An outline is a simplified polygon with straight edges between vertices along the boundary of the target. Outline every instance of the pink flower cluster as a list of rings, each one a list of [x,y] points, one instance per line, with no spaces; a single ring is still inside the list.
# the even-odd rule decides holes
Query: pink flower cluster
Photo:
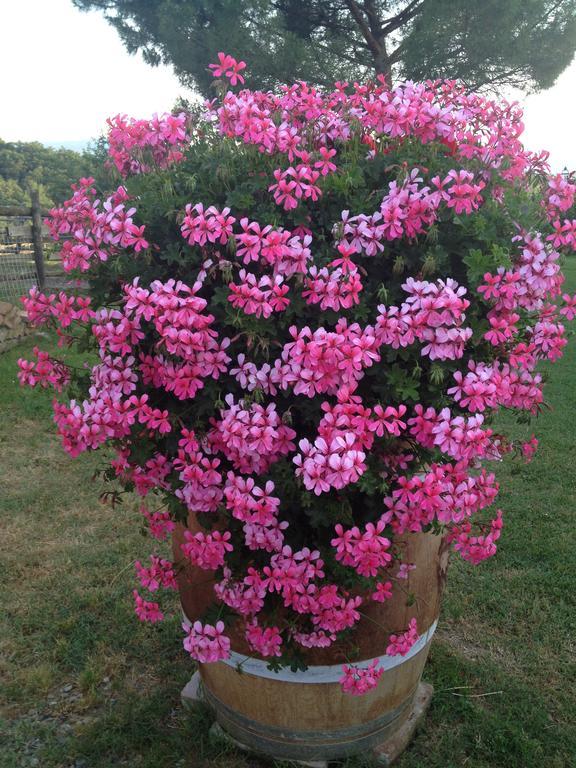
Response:
[[[216,531],[207,534],[200,532],[193,534],[187,530],[184,533],[186,541],[181,547],[182,551],[187,559],[194,565],[203,569],[210,570],[216,570],[224,565],[226,553],[233,551],[233,546],[229,543],[231,536],[230,532],[226,531],[223,533]]]
[[[222,482],[223,478],[222,474],[219,470],[221,462],[219,458],[211,458],[202,451],[194,433],[183,429],[181,438],[178,442],[179,448],[177,458],[173,464],[178,473],[178,478],[183,484],[176,492],[176,497],[182,501],[188,510],[195,513],[202,512],[216,512],[223,498]]]
[[[224,633],[224,622],[218,621],[215,626],[208,624],[203,624],[199,621],[195,621],[192,626],[183,623],[183,629],[187,634],[183,642],[184,648],[194,660],[203,663],[212,663],[229,658],[230,654],[230,640]]]
[[[518,370],[507,364],[501,364],[497,361],[490,365],[481,362],[469,361],[467,374],[457,370],[454,374],[456,385],[448,389],[448,392],[460,406],[474,413],[503,407],[535,413],[543,399],[541,375],[532,373],[528,370]],[[535,363],[534,355],[530,355],[530,369]]]
[[[366,469],[366,455],[364,451],[359,449],[359,445],[356,437],[352,432],[344,435],[339,434],[329,441],[320,436],[312,444],[308,439],[304,439],[299,442],[300,453],[293,459],[296,466],[296,477],[301,477],[306,488],[318,495],[331,489],[341,489],[348,485],[356,482]]]
[[[18,379],[21,385],[27,385],[33,387],[39,384],[43,389],[51,385],[56,391],[60,392],[70,383],[70,372],[68,367],[63,363],[50,357],[48,353],[40,350],[38,347],[34,347],[33,353],[36,358],[36,361],[28,361],[22,358],[18,359],[17,364],[19,368]]]
[[[563,280],[558,262],[559,254],[545,246],[540,236],[526,234],[515,239],[520,241],[520,250],[517,255],[512,269],[499,269],[496,275],[486,274],[484,278],[486,283],[477,288],[484,298],[492,301],[494,305],[488,317],[493,318],[501,317],[506,318],[519,309],[531,311],[540,310],[547,298],[558,295]]]
[[[313,266],[308,271],[308,276],[305,280],[305,289],[302,294],[309,304],[320,304],[320,310],[331,309],[337,311],[343,309],[348,309],[354,305],[359,303],[362,284],[358,270],[352,269],[345,273],[340,267],[331,271],[325,267],[321,269]]]
[[[389,644],[386,649],[386,654],[391,656],[400,655],[405,656],[417,641],[419,637],[416,617],[410,620],[408,628],[405,632],[398,634],[391,634],[389,640]]]
[[[549,179],[546,197],[544,203],[550,219],[553,219],[573,207],[576,196],[576,184],[561,174],[557,174]]]
[[[223,572],[224,578],[219,582],[215,584],[214,591],[218,599],[242,616],[253,617],[263,609],[265,598],[268,592],[261,574],[252,567],[247,568],[247,575],[240,581],[233,581],[231,569],[224,567]]]
[[[282,456],[289,454],[295,447],[292,441],[296,434],[294,430],[282,422],[274,403],[264,407],[256,403],[246,407],[242,401],[235,403],[233,395],[226,395],[227,407],[220,410],[220,418],[212,420],[213,429],[209,432],[208,437],[212,450],[221,452],[239,472],[262,474]]]
[[[170,533],[174,531],[176,524],[172,521],[168,512],[163,510],[159,510],[151,512],[142,504],[141,511],[148,523],[148,529],[151,536],[160,541],[164,541]]]
[[[119,479],[125,483],[134,483],[136,493],[143,497],[147,496],[154,490],[165,490],[169,488],[167,478],[172,469],[172,463],[162,454],[157,453],[145,462],[144,466],[129,462],[127,458],[128,451],[122,450],[117,452],[117,458],[110,462],[112,468]],[[174,529],[173,520],[171,525],[166,521],[164,512],[149,513],[144,507],[143,515],[149,520],[151,532],[154,537],[162,540],[164,535]]]
[[[157,591],[161,586],[165,589],[177,589],[175,572],[173,568],[174,563],[151,554],[150,559],[151,563],[149,567],[144,567],[140,561],[136,561],[135,565],[136,573],[142,587],[147,589],[151,592]]]
[[[183,159],[183,152],[190,140],[187,114],[181,113],[177,115],[169,114],[155,115],[149,120],[137,120],[120,114],[108,120],[108,129],[109,156],[122,176],[147,172],[155,168],[165,168]]]
[[[376,590],[371,596],[372,600],[376,602],[384,602],[392,598],[392,591],[393,587],[392,582],[388,581],[384,582],[378,582],[376,585]]]
[[[526,462],[529,463],[533,458],[538,448],[539,442],[537,438],[533,434],[529,441],[524,442],[521,446],[521,452]]]
[[[503,524],[501,510],[498,510],[496,518],[491,521],[488,533],[484,535],[475,536],[470,534],[472,529],[470,522],[466,522],[454,527],[449,535],[449,539],[453,544],[455,550],[459,552],[464,559],[474,564],[477,564],[494,555],[496,551],[496,542],[500,537]]]
[[[243,529],[245,536],[245,545],[251,550],[263,549],[268,552],[277,552],[281,551],[284,541],[283,531],[289,526],[288,522],[279,520],[277,516],[280,503],[280,499],[272,495],[275,487],[273,481],[268,481],[263,489],[256,485],[251,477],[245,479],[229,471],[227,478],[224,494],[227,508],[235,518],[243,522]]]
[[[232,234],[232,226],[236,220],[230,213],[230,208],[224,208],[221,212],[212,205],[205,210],[201,202],[195,205],[188,204],[185,210],[186,214],[181,225],[182,236],[186,239],[191,246],[196,245],[204,246],[207,242],[225,245]]]
[[[290,327],[289,332],[292,340],[284,345],[281,356],[270,373],[270,382],[282,389],[291,388],[295,395],[304,395],[311,398],[318,394],[335,395],[343,387],[353,391],[356,387],[357,383],[364,375],[364,369],[370,367],[380,359],[377,340],[372,326],[361,327],[357,322],[349,325],[345,318],[341,318],[336,325],[334,331],[329,331],[322,327],[313,330],[306,326],[300,330],[295,326]]]
[[[391,525],[394,531],[399,533],[420,531],[435,520],[442,524],[447,525],[465,520],[492,503],[498,492],[498,485],[493,474],[488,474],[484,469],[478,474],[471,475],[466,461],[455,464],[432,464],[429,470],[409,477],[403,476],[397,478],[398,487],[384,501],[387,511],[383,516],[383,520]]]
[[[573,208],[576,197],[576,186],[573,175],[565,178],[561,173],[549,179],[546,199],[543,202],[547,216],[554,231],[547,238],[554,248],[566,247],[576,251],[576,219],[563,218],[563,214]]]
[[[152,407],[147,403],[148,395],[143,395],[139,398],[135,395],[122,399],[121,390],[117,386],[109,389],[107,382],[117,370],[113,368],[107,371],[106,362],[93,368],[93,384],[89,391],[90,399],[78,404],[74,399],[68,405],[54,401],[54,420],[66,451],[75,456],[84,451],[97,448],[108,440],[127,438],[135,424],[140,424],[151,434],[155,433],[164,434],[172,430],[167,411]]]
[[[342,678],[339,680],[343,691],[352,695],[362,695],[375,688],[384,672],[383,668],[378,668],[378,660],[376,659],[367,667],[362,667],[351,665],[344,665]]]
[[[566,293],[562,294],[562,301],[564,302],[564,306],[560,310],[560,314],[564,316],[567,320],[574,320],[576,317],[576,292],[573,297]]]
[[[362,576],[376,576],[380,568],[386,567],[392,560],[392,556],[389,551],[392,541],[381,535],[386,526],[383,520],[379,520],[377,524],[367,523],[363,533],[357,526],[345,531],[341,524],[337,524],[335,528],[337,535],[331,542],[332,546],[336,548],[336,559],[344,565],[352,567]]]
[[[402,184],[390,182],[388,194],[384,196],[379,210],[369,215],[361,214],[351,217],[348,210],[342,212],[342,233],[344,240],[356,253],[374,256],[384,251],[386,241],[392,241],[406,237],[412,239],[426,232],[437,219],[439,207],[443,202],[458,214],[470,214],[479,207],[483,200],[480,193],[485,186],[484,181],[474,185],[474,175],[468,171],[451,169],[445,178],[435,177],[431,179],[432,188],[422,185],[423,179],[417,170],[413,170]]]
[[[289,546],[285,546],[271,557],[269,566],[265,566],[261,573],[249,567],[247,576],[240,582],[232,582],[230,569],[225,569],[225,579],[216,586],[216,593],[220,599],[243,615],[250,618],[247,628],[247,637],[251,643],[259,643],[260,648],[266,647],[270,652],[257,651],[263,655],[270,655],[280,648],[280,630],[272,628],[270,632],[255,630],[253,618],[262,610],[267,593],[280,593],[286,608],[290,608],[299,616],[308,616],[312,626],[311,631],[291,631],[292,640],[304,647],[328,647],[336,638],[336,633],[353,626],[360,618],[358,608],[362,601],[361,596],[349,597],[339,592],[337,585],[317,585],[315,581],[324,578],[324,564],[317,551],[313,552],[306,548],[294,553]]]
[[[278,657],[282,655],[282,637],[280,629],[276,626],[264,627],[259,626],[254,619],[247,627],[245,635],[249,645],[255,652],[264,657]]]
[[[300,649],[327,648],[361,620],[361,605],[393,599],[416,565],[405,561],[396,535],[440,529],[464,559],[475,564],[494,554],[503,524],[500,511],[488,526],[477,521],[498,495],[498,483],[482,463],[510,454],[530,460],[538,439],[511,440],[487,427],[499,407],[536,414],[544,403],[539,361],[559,359],[567,342],[564,322],[576,318],[576,298],[563,293],[559,249],[576,247],[576,220],[569,218],[576,194],[573,179],[545,177],[545,158],[525,151],[520,142],[522,115],[517,105],[499,105],[452,82],[403,83],[391,89],[381,80],[322,91],[301,82],[274,93],[226,91],[201,120],[198,141],[214,141],[215,132],[255,161],[255,205],[234,202],[222,191],[211,200],[182,200],[169,221],[142,221],[143,204],[123,186],[99,201],[93,179],[82,179],[67,202],[52,211],[48,223],[53,238],[61,241],[64,267],[110,283],[103,306],[82,295],[43,294],[34,288],[23,301],[30,323],[55,325],[62,341],[72,340],[77,327],[96,353],[79,373],[36,348],[34,361],[18,360],[20,383],[62,389],[71,381],[84,393],[78,400],[54,403],[54,418],[65,449],[72,455],[112,443],[111,474],[146,500],[141,519],[153,538],[164,541],[188,515],[199,515],[204,528],[184,531],[180,557],[174,563],[156,554],[135,566],[140,585],[150,592],[175,588],[178,568],[188,565],[206,570],[217,600],[236,614],[240,631],[253,652],[270,660]],[[119,116],[110,121],[110,156],[122,175],[153,173],[183,159],[192,134],[188,115],[164,115],[145,122]],[[505,265],[477,277],[464,259],[472,240],[464,235],[457,278],[429,270],[423,256],[438,233],[470,230],[481,207],[489,217],[491,199],[515,238]],[[184,646],[194,659],[205,664],[228,658],[232,646],[223,622],[205,623],[205,618],[185,627]],[[366,210],[348,210],[348,200],[335,207],[355,152],[367,179],[385,154],[394,158],[381,181],[366,185]],[[515,228],[506,200],[530,183],[530,196],[542,182],[541,234]],[[354,695],[374,689],[384,671],[376,664],[343,667],[342,687]],[[387,654],[406,655],[419,638],[415,617],[404,631],[390,635]],[[213,75],[241,85],[245,64],[221,52]],[[413,168],[400,161],[404,143],[436,144]],[[158,622],[163,611],[134,591],[135,610],[141,621]],[[174,230],[175,261],[157,230]],[[146,190],[145,175],[134,186]]]
[[[354,127],[359,124],[365,132],[366,142],[375,146],[369,135],[379,135],[395,141],[412,137],[425,144],[435,140],[443,143],[458,157],[467,161],[476,159],[487,167],[499,168],[501,177],[507,181],[522,177],[530,168],[540,166],[543,160],[524,150],[519,140],[523,127],[521,110],[517,104],[496,104],[484,96],[467,92],[453,81],[429,81],[425,84],[406,82],[390,88],[385,84],[363,85],[355,82],[351,93],[338,83],[333,92],[323,92],[303,82],[284,87],[279,95],[269,92],[242,90],[238,94],[227,92],[220,105],[209,105],[223,134],[253,145],[266,154],[283,153],[292,161],[296,152],[306,148],[306,131],[313,132],[319,146],[331,146],[336,142],[347,142],[354,133]],[[461,177],[457,172],[448,180],[456,189],[448,193],[461,198],[464,208],[479,201],[477,197],[482,187],[467,176]],[[509,167],[502,167],[505,159]]]
[[[156,280],[148,289],[139,286],[137,278],[133,283],[124,287],[126,298],[123,326],[129,326],[140,334],[141,321],[152,321],[161,341],[158,347],[164,346],[168,353],[185,359],[181,363],[158,355],[140,354],[144,381],[158,388],[162,387],[175,394],[180,400],[192,397],[203,387],[205,378],[219,378],[226,370],[230,359],[225,351],[230,343],[227,337],[218,342],[217,333],[212,329],[213,316],[203,313],[208,303],[197,295],[202,285],[198,283],[191,288],[178,281],[169,280],[165,283]]]
[[[554,248],[567,247],[574,251],[576,250],[576,219],[566,219],[562,220],[558,219],[551,223],[554,231],[545,239],[550,242]]]
[[[53,320],[62,330],[68,327],[74,322],[87,323],[96,315],[91,308],[91,298],[83,296],[71,296],[62,291],[57,296],[54,294],[46,295],[40,292],[35,286],[29,292],[27,296],[23,296],[21,300],[27,315],[28,322],[34,326],[40,326]]]
[[[489,459],[499,458],[499,453],[492,439],[492,429],[481,429],[485,418],[480,414],[466,418],[462,416],[452,416],[450,409],[444,408],[438,414],[432,406],[424,410],[421,405],[417,405],[415,409],[416,415],[408,421],[411,426],[410,432],[421,445],[428,448],[436,447],[444,454],[458,461],[469,462],[476,458]]]
[[[241,268],[239,272],[240,284],[230,283],[229,286],[231,293],[228,298],[234,308],[242,309],[247,314],[252,314],[258,317],[269,318],[275,311],[280,312],[285,310],[291,301],[286,297],[289,287],[283,284],[283,277],[278,274],[275,278],[265,275],[258,279],[252,274]]]
[[[298,233],[279,228],[274,228],[270,225],[262,226],[257,222],[242,217],[239,223],[242,231],[234,235],[237,248],[237,256],[242,259],[244,265],[248,265],[252,262],[257,262],[264,266],[272,267],[274,276],[281,275],[285,278],[298,274],[306,274],[308,262],[312,259],[309,247],[312,238],[306,234],[302,236]]]
[[[437,185],[442,189],[441,196],[446,196],[448,208],[454,208],[455,213],[459,215],[463,213],[470,215],[473,211],[478,209],[483,200],[480,194],[485,185],[482,180],[477,184],[474,183],[474,174],[465,170],[456,171],[452,169],[442,184]]]
[[[244,82],[244,77],[239,73],[246,68],[245,62],[241,61],[239,62],[231,56],[223,52],[219,52],[218,57],[219,60],[218,64],[210,64],[209,67],[212,71],[213,77],[220,77],[224,76],[228,78],[232,86],[234,86],[239,82],[243,84]]]
[[[148,243],[144,237],[145,225],[135,225],[133,218],[136,213],[136,208],[125,208],[129,198],[125,188],[121,186],[101,205],[93,185],[95,179],[87,178],[72,187],[74,191],[72,198],[64,202],[63,207],[51,209],[47,222],[50,233],[55,241],[68,236],[62,243],[61,257],[63,268],[67,271],[76,270],[87,271],[94,260],[106,261],[122,249],[133,248],[135,252],[148,248]]]
[[[407,346],[417,341],[423,343],[421,354],[433,360],[454,360],[463,357],[465,345],[472,335],[472,328],[462,327],[465,317],[465,311],[471,303],[464,296],[467,290],[450,278],[432,283],[409,278],[402,287],[409,294],[409,298],[399,307],[386,307],[382,305],[378,307],[379,314],[377,319],[376,332],[379,343],[389,345],[396,349]]]
[[[300,199],[308,199],[314,202],[318,200],[321,194],[321,189],[316,185],[321,173],[306,163],[300,163],[295,167],[291,166],[285,170],[278,169],[273,172],[276,183],[269,186],[269,191],[273,192],[275,202],[287,211],[297,208]]]
[[[139,620],[143,622],[156,623],[163,620],[164,616],[157,603],[144,600],[139,594],[137,590],[133,590],[133,594],[135,607],[135,612]]]

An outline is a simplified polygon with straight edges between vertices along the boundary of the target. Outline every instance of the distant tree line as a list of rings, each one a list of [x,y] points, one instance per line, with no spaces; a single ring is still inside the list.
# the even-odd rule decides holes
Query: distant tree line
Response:
[[[35,187],[39,191],[41,204],[48,207],[61,202],[70,196],[70,185],[83,176],[94,176],[98,179],[107,174],[104,164],[105,156],[105,141],[101,139],[93,143],[82,153],[62,148],[58,149],[47,147],[38,142],[7,142],[0,139],[0,205],[20,205],[25,206],[30,204],[30,188]]]

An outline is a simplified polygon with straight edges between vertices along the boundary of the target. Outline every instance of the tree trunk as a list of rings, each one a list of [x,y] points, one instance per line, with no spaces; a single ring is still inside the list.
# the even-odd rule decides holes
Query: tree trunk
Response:
[[[390,60],[387,54],[386,49],[383,43],[381,53],[374,57],[374,66],[376,75],[381,75],[383,76],[388,87],[392,87],[392,74]]]

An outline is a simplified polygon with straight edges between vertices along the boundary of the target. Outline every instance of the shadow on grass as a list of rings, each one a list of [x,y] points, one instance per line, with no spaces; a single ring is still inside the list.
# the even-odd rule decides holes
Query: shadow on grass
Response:
[[[435,695],[427,718],[412,744],[397,763],[398,768],[461,768],[492,768],[570,768],[576,749],[576,740],[568,734],[569,724],[554,722],[548,714],[545,701],[536,688],[518,684],[513,677],[505,674],[490,660],[472,661],[462,658],[443,643],[437,642],[433,646],[426,677],[435,684]],[[210,768],[244,768],[287,764],[245,755],[224,743],[211,740],[208,733],[213,720],[212,711],[202,706],[191,710],[180,706],[179,699],[180,685],[175,685],[173,676],[151,690],[122,696],[119,701],[103,701],[98,715],[62,743],[46,728],[42,736],[44,746],[36,753],[42,767],[84,766],[88,768],[110,768],[121,765],[143,768]],[[367,756],[341,761],[342,768],[360,768],[375,765]],[[21,726],[20,739],[27,735]]]

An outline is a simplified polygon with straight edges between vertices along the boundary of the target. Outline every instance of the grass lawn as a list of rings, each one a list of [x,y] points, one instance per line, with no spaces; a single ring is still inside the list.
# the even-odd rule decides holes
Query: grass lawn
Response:
[[[121,765],[148,768],[210,766],[239,768],[266,764],[208,743],[209,714],[183,712],[178,694],[192,672],[175,619],[156,627],[141,626],[132,614],[132,561],[147,554],[147,544],[140,537],[137,507],[128,505],[114,510],[98,503],[98,484],[91,481],[104,457],[89,454],[72,461],[60,448],[51,423],[50,394],[19,389],[15,378],[16,359],[29,351],[37,339],[0,357],[0,570],[2,605],[0,616],[0,768],[108,768]],[[576,765],[576,668],[575,664],[576,498],[576,342],[557,365],[545,394],[552,408],[533,427],[542,443],[533,464],[499,467],[502,489],[499,502],[505,513],[505,526],[497,557],[475,568],[454,557],[441,619],[425,675],[437,688],[427,721],[398,764],[398,768],[569,768]],[[566,268],[569,291],[576,290],[576,261]]]

